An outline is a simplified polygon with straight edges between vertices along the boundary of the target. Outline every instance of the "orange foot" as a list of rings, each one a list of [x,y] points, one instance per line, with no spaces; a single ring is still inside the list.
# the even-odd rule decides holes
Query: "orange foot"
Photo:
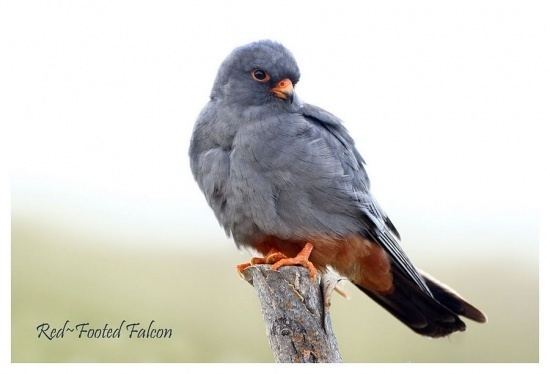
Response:
[[[244,270],[253,265],[260,264],[274,264],[283,259],[288,258],[283,253],[279,252],[273,249],[268,252],[267,257],[254,257],[248,262],[236,265],[237,271],[241,274]]]
[[[311,261],[309,261],[309,257],[313,249],[313,245],[308,242],[298,254],[293,258],[284,258],[280,259],[273,264],[272,267],[273,270],[277,270],[283,266],[296,265],[300,265],[304,267],[308,270],[310,278],[315,280],[317,273],[316,269]]]

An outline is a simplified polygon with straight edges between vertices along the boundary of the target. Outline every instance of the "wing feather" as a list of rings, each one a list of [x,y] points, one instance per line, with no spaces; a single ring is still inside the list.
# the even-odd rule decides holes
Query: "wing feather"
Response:
[[[357,150],[351,137],[338,118],[320,108],[307,104],[302,104],[302,113],[305,118],[316,125],[324,128],[344,148],[344,152],[338,152],[335,156],[339,158],[346,173],[353,174],[349,191],[349,198],[356,201],[364,214],[366,235],[373,239],[385,249],[392,259],[397,269],[416,284],[420,289],[429,295],[433,296],[421,275],[404,252],[399,243],[399,233],[389,218],[383,211],[370,193],[370,182],[364,167],[364,160]]]

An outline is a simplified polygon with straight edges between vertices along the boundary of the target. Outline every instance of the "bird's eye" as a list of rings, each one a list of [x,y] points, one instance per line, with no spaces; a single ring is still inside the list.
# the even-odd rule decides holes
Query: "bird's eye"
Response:
[[[254,80],[261,82],[267,82],[270,78],[270,76],[264,71],[260,69],[256,69],[252,71],[252,76]]]

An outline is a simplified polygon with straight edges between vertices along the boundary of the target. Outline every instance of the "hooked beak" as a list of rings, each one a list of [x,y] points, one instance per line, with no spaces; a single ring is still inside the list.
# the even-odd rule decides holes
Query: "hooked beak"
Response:
[[[285,78],[278,82],[271,90],[272,93],[278,98],[284,100],[289,100],[292,104],[293,100],[294,88],[291,80],[287,78]]]

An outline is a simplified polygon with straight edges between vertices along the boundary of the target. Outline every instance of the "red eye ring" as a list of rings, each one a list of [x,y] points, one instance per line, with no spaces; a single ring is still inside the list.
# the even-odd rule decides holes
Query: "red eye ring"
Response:
[[[257,81],[260,82],[264,83],[270,80],[270,77],[268,73],[263,70],[259,69],[254,69],[251,73],[252,78]]]

